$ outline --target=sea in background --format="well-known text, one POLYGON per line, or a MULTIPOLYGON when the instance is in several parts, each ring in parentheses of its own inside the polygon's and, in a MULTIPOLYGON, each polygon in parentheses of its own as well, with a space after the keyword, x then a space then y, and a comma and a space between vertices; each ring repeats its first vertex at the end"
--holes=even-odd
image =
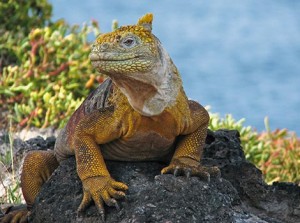
POLYGON ((53 5, 53 20, 64 18, 71 24, 81 24, 95 19, 99 22, 102 33, 111 31, 111 23, 113 19, 117 19, 120 25, 135 24, 139 17, 148 12, 154 13, 153 33, 160 39, 180 71, 188 97, 198 101, 203 105, 211 105, 211 112, 216 112, 223 116, 230 113, 237 119, 246 118, 245 125, 251 125, 259 131, 264 130, 264 117, 269 116, 271 129, 287 128, 300 134, 300 1, 296 0, 225 0, 196 1, 164 0, 159 1, 127 0, 87 0, 83 1, 79 0, 49 0, 53 5))

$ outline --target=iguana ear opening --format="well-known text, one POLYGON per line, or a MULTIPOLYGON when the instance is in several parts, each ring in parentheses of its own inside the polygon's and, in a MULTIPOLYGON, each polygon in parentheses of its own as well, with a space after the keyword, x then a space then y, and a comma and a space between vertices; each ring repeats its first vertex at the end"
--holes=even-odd
POLYGON ((153 15, 152 13, 148 13, 146 14, 140 18, 139 19, 137 25, 142 26, 147 30, 151 32, 152 31, 152 27, 153 15))

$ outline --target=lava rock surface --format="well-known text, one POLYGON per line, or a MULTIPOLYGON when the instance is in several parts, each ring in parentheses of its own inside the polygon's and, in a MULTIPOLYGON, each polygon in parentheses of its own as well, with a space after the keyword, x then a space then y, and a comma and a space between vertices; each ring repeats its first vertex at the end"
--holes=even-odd
MULTIPOLYGON (((201 163, 207 166, 218 166, 221 171, 221 179, 211 179, 210 183, 195 177, 187 178, 182 176, 178 177, 168 174, 160 176, 160 170, 167 164, 156 162, 118 162, 107 161, 107 166, 113 178, 127 184, 129 188, 125 199, 119 201, 120 209, 105 206, 106 222, 136 223, 149 222, 162 222, 167 223, 184 222, 210 222, 263 223, 300 222, 300 187, 291 183, 275 183, 269 186, 264 182, 261 171, 245 159, 245 155, 241 146, 238 131, 220 130, 215 132, 209 131, 201 163)), ((101 217, 93 203, 83 215, 78 216, 76 212, 82 198, 82 187, 81 182, 76 172, 75 158, 71 158, 62 162, 50 178, 44 185, 35 202, 30 218, 30 222, 101 222, 101 217)), ((53 148, 54 142, 53 138, 44 139, 40 138, 25 142, 37 145, 48 145, 41 148, 53 148)))

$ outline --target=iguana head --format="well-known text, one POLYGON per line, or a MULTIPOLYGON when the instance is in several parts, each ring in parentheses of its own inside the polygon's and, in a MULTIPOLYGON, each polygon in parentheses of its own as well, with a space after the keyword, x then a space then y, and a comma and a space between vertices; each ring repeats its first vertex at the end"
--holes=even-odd
POLYGON ((90 57, 92 64, 98 71, 111 77, 113 81, 127 97, 129 102, 134 109, 144 115, 151 116, 160 114, 167 107, 175 103, 178 92, 181 85, 181 80, 178 74, 177 70, 169 56, 162 46, 159 40, 152 33, 152 26, 153 14, 146 14, 138 20, 136 25, 123 26, 112 32, 100 35, 96 40, 92 47, 90 57))

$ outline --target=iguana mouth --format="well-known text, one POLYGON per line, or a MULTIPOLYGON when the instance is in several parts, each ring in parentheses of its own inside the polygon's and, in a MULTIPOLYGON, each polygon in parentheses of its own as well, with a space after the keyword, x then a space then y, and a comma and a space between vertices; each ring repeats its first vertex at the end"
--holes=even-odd
POLYGON ((139 58, 140 56, 135 54, 123 53, 101 53, 91 52, 90 55, 90 59, 92 62, 103 61, 125 61, 139 58))

